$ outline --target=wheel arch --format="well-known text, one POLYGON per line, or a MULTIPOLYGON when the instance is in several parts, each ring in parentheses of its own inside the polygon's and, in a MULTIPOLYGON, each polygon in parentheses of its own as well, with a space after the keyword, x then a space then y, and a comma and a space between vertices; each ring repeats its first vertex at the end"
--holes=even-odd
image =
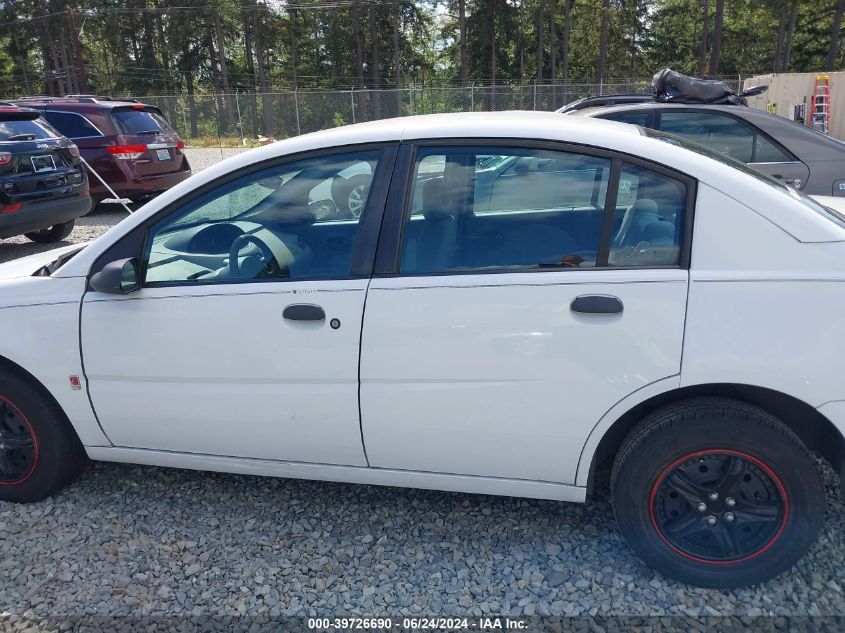
POLYGON ((46 385, 36 376, 21 365, 4 355, 0 354, 0 375, 6 373, 11 374, 28 382, 37 389, 52 408, 58 413, 74 434, 82 443, 82 438, 77 427, 71 422, 70 417, 65 409, 46 385))
POLYGON ((811 451, 820 455, 839 473, 845 473, 845 439, 835 425, 815 408, 800 399, 779 391, 752 385, 733 383, 712 383, 662 389, 655 393, 657 385, 666 386, 664 381, 660 381, 634 401, 626 399, 609 411, 590 434, 578 465, 577 485, 587 485, 591 493, 596 471, 611 462, 627 435, 646 415, 665 405, 698 396, 716 396, 739 400, 758 407, 777 417, 792 430, 811 451))

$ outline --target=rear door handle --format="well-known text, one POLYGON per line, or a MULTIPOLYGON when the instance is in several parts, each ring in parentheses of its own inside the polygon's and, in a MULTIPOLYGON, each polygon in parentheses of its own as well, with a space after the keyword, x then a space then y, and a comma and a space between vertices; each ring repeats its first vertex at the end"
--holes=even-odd
POLYGON ((310 304, 290 304, 283 310, 283 318, 295 321, 321 321, 325 320, 326 316, 324 309, 318 305, 310 304))
POLYGON ((573 312, 594 314, 617 314, 623 312, 623 304, 618 297, 607 295, 582 295, 575 298, 570 305, 573 312))

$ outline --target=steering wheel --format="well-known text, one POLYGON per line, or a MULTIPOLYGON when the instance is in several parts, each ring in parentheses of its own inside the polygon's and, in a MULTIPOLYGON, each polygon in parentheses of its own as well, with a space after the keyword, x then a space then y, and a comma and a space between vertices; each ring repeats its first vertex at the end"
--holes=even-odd
POLYGON ((230 248, 229 257, 229 265, 230 275, 234 278, 240 277, 240 267, 238 259, 238 255, 245 245, 252 244, 258 248, 261 254, 261 260, 265 263, 263 276, 282 277, 289 277, 290 273, 287 267, 282 267, 271 249, 263 240, 252 234, 242 234, 235 238, 230 248))
POLYGON ((631 258, 635 256, 647 253, 651 248, 651 244, 644 240, 642 240, 635 245, 627 245, 621 248, 621 255, 626 258, 631 258))

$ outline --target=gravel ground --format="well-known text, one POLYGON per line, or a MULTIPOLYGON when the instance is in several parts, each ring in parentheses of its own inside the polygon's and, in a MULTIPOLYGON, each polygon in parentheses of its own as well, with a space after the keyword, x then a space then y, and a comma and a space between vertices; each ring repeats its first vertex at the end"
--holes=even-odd
MULTIPOLYGON (((78 482, 51 500, 29 505, 0 504, 0 613, 39 616, 92 615, 264 615, 407 614, 618 616, 650 615, 725 616, 845 616, 845 513, 833 472, 824 468, 829 505, 822 539, 794 570, 767 584, 747 589, 720 591, 693 588, 662 577, 644 566, 625 545, 617 532, 605 484, 599 483, 597 498, 584 506, 543 501, 251 477, 100 463, 92 465, 78 482)), ((81 219, 70 241, 91 240, 127 214, 117 206, 81 219)), ((0 261, 44 249, 17 237, 0 243, 0 261)), ((189 150, 190 160, 197 171, 220 159, 220 150, 189 150)))

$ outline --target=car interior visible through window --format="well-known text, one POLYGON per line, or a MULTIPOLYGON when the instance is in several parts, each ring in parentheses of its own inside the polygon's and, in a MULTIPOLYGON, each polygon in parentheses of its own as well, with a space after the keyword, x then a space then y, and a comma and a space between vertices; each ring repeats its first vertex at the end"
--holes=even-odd
POLYGON ((146 249, 145 284, 189 283, 343 277, 350 274, 360 215, 366 204, 370 186, 380 154, 378 149, 313 158, 271 167, 246 175, 204 194, 151 228, 146 249))
POLYGON ((546 269, 587 268, 599 265, 620 266, 670 266, 679 264, 686 202, 686 186, 679 181, 633 165, 624 165, 620 181, 608 262, 598 262, 611 168, 611 159, 570 152, 504 147, 424 148, 418 152, 403 237, 400 272, 408 274, 516 269, 546 269))

